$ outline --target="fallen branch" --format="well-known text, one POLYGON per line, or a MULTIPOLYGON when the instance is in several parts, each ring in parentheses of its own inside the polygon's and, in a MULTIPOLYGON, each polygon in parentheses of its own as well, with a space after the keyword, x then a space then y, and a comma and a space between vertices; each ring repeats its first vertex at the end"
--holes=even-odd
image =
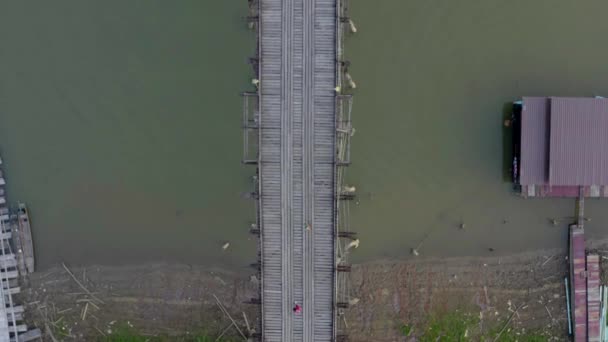
POLYGON ((218 342, 221 338, 234 324, 232 323, 230 323, 221 333, 216 339, 215 342, 218 342))
POLYGON ((485 295, 486 303, 487 306, 490 307, 490 300, 488 295, 487 286, 485 286, 483 287, 485 295))
POLYGON ((215 294, 213 294, 213 298, 214 297, 216 301, 218 306, 223 313, 230 319, 235 327, 239 333, 244 339, 246 342, 247 338, 238 326, 234 319, 231 316, 227 311, 221 302, 215 294))
POLYGON ((246 315, 244 311, 241 313, 243 313, 243 317, 249 334, 250 336, 252 333, 252 331, 250 326, 246 315))
POLYGON ((62 334, 66 332, 63 332, 63 331, 65 327, 66 326, 60 326, 60 325, 53 322, 51 322, 52 325, 60 331, 61 331, 62 334))
POLYGON ((85 298, 84 299, 80 299, 76 300, 77 303, 86 302, 84 303, 91 304, 95 309, 100 310, 99 306, 96 305, 91 299, 85 298))
POLYGON ((52 330, 51 329, 48 324, 49 320, 47 314, 44 312, 42 310, 40 306, 37 306, 37 309, 44 320, 45 332, 50 337, 53 342, 58 342, 58 341, 53 334, 52 330))
POLYGON ((342 315, 342 318, 346 328, 348 328, 348 325, 345 315, 342 315))
POLYGON ((104 304, 104 302, 95 296, 78 280, 65 264, 66 263, 62 263, 62 265, 66 271, 79 286, 90 296, 97 301, 102 304, 104 304))
POLYGON ((514 316, 518 311, 524 304, 525 303, 521 303, 517 308, 510 316, 506 323, 505 323, 500 331, 493 341, 496 342, 500 337, 511 321, 514 316))
POLYGON ((48 324, 45 323, 45 328, 46 332, 50 337, 53 342, 58 342, 58 341, 53 334, 52 331, 48 325, 48 324))
POLYGON ((544 306, 549 316, 552 321, 554 320, 551 313, 550 312, 547 306, 545 304, 544 306))
POLYGON ((51 275, 57 271, 51 271, 46 273, 40 277, 39 278, 39 279, 43 279, 51 275))
POLYGON ((541 266, 543 266, 549 262, 553 257, 554 256, 551 256, 545 260, 541 266))
POLYGON ((84 309, 83 308, 82 320, 83 322, 86 318, 86 316, 88 308, 89 303, 86 303, 84 309))
POLYGON ((104 336, 107 336, 105 333, 96 326, 94 326, 94 330, 95 329, 101 334, 104 336))
MULTIPOLYGON (((65 293, 65 295, 74 296, 82 295, 86 295, 88 293, 84 292, 72 292, 68 293, 65 293)), ((90 293, 95 294, 99 293, 101 292, 93 291, 90 293)))

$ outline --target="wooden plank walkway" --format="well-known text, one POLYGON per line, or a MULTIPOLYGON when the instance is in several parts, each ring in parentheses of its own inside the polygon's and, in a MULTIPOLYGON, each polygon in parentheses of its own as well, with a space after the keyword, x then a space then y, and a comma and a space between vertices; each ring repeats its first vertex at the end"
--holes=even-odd
POLYGON ((31 230, 29 213, 25 203, 18 203, 17 222, 17 234, 14 235, 19 237, 19 249, 18 253, 21 254, 21 257, 25 266, 25 272, 20 274, 26 275, 25 274, 33 273, 35 270, 34 251, 32 234, 31 230))
POLYGON ((589 254, 586 261, 587 269, 587 316, 588 342, 600 342, 600 322, 601 310, 600 287, 600 276, 599 255, 595 254, 589 254))
POLYGON ((262 314, 262 341, 334 341, 335 254, 334 245, 336 187, 335 182, 335 103, 336 70, 337 0, 260 0, 259 33, 260 68, 259 75, 260 134, 258 167, 260 176, 259 185, 262 283, 261 288, 262 314), (295 313, 293 309, 296 303, 302 307, 302 313, 295 313))
POLYGON ((577 225, 570 226, 570 246, 569 250, 570 267, 571 297, 575 342, 587 342, 587 295, 586 272, 585 239, 584 241, 584 229, 577 225))

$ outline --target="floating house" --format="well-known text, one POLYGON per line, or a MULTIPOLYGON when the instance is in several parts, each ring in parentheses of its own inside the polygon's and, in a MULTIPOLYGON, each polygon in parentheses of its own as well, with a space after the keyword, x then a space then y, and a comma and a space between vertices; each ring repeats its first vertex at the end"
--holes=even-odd
POLYGON ((593 98, 545 97, 524 97, 523 100, 515 103, 513 115, 514 141, 513 180, 523 197, 570 197, 578 199, 577 205, 578 217, 577 223, 570 226, 569 245, 569 260, 570 266, 569 279, 566 283, 568 310, 568 327, 576 342, 601 342, 607 340, 606 318, 608 302, 608 295, 606 287, 600 285, 600 257, 596 254, 587 254, 584 237, 584 198, 589 197, 608 197, 608 99, 598 97, 593 98))
POLYGON ((513 179, 523 197, 578 197, 581 193, 586 197, 608 197, 608 98, 524 97, 523 100, 515 103, 513 120, 514 140, 513 179))

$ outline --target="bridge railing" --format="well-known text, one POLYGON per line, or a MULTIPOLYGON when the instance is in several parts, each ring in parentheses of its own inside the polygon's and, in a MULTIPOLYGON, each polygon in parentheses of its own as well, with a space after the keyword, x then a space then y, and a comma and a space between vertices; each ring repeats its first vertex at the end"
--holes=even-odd
POLYGON ((336 128, 337 158, 336 162, 338 166, 348 166, 351 162, 351 157, 350 141, 355 131, 351 121, 352 103, 353 98, 352 94, 338 94, 336 97, 336 104, 335 104, 337 113, 336 128))
POLYGON ((254 165, 258 163, 259 155, 259 130, 260 126, 259 109, 259 97, 257 92, 243 92, 241 95, 243 99, 242 129, 243 133, 243 150, 242 163, 247 164, 252 164, 254 165))
POLYGON ((349 260, 349 244, 356 239, 356 233, 352 232, 349 220, 350 199, 354 198, 354 190, 346 186, 345 179, 346 171, 351 162, 351 152, 350 143, 355 131, 352 122, 352 108, 354 83, 348 74, 348 67, 350 63, 345 59, 344 46, 344 40, 348 33, 349 21, 347 14, 348 8, 346 0, 337 0, 337 13, 336 24, 337 28, 336 47, 337 54, 336 63, 336 93, 335 100, 336 120, 335 127, 336 131, 335 184, 335 254, 336 258, 334 304, 334 340, 340 342, 348 340, 345 316, 345 311, 352 303, 349 277, 351 268, 349 260))
POLYGON ((259 306, 259 315, 257 322, 253 323, 254 329, 250 337, 257 340, 262 340, 262 328, 263 308, 261 304, 263 299, 263 279, 262 275, 263 261, 263 250, 262 245, 263 235, 263 231, 261 223, 261 192, 260 181, 261 167, 260 158, 261 130, 260 104, 261 102, 259 89, 260 75, 260 48, 261 38, 260 11, 260 0, 249 0, 248 16, 246 18, 248 28, 255 32, 255 38, 256 40, 254 56, 248 59, 253 71, 253 78, 251 82, 255 90, 241 93, 243 104, 241 125, 243 133, 243 140, 242 163, 248 165, 255 165, 256 169, 255 174, 252 178, 253 196, 255 208, 255 219, 249 224, 249 233, 258 236, 258 245, 257 258, 256 262, 251 264, 255 271, 255 275, 258 280, 258 297, 249 299, 247 303, 259 306))

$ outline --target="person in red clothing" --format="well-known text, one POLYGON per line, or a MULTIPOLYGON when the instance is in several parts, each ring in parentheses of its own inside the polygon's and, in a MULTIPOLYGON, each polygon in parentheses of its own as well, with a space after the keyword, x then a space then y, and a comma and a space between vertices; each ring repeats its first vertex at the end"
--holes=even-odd
POLYGON ((300 305, 296 303, 295 304, 295 305, 293 309, 294 313, 298 314, 301 313, 302 309, 300 305))

